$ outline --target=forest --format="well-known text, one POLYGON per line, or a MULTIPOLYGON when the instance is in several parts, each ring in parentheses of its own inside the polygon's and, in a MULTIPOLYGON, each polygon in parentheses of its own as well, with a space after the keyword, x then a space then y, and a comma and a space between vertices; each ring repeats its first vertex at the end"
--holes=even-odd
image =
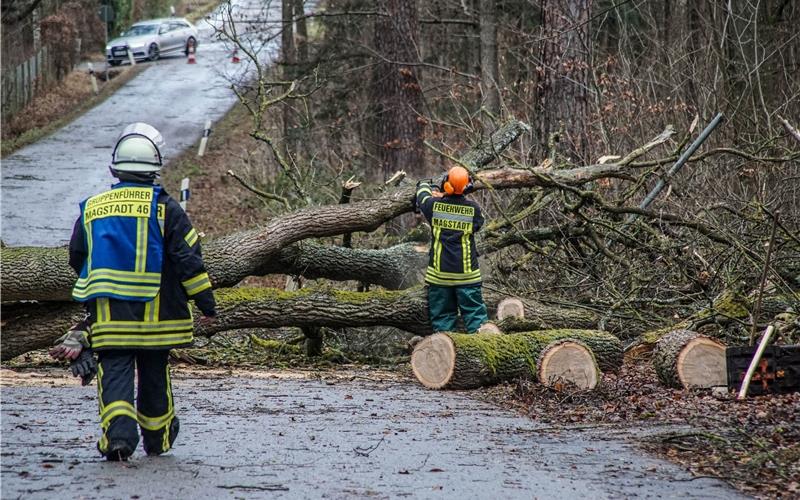
MULTIPOLYGON (((410 358, 418 380, 430 388, 474 388, 513 380, 515 399, 561 411, 595 405, 578 396, 559 406, 562 396, 527 386, 529 378, 563 390, 562 383, 549 383, 545 365, 559 363, 558 348, 594 375, 648 369, 646 376, 672 388, 708 387, 707 372, 680 371, 688 345, 712 353, 725 386, 724 347, 754 346, 769 327, 774 345, 800 344, 800 30, 800 3, 789 0, 374 0, 281 1, 279 21, 260 14, 236 20, 232 3, 221 7, 227 21, 214 35, 236 49, 252 72, 230 83, 239 101, 220 133, 212 160, 184 156, 163 178, 174 187, 188 167, 200 172, 198 183, 190 215, 204 235, 203 250, 219 306, 219 321, 195 327, 201 338, 244 329, 247 346, 272 346, 271 331, 292 328, 294 338, 280 344, 315 358, 336 347, 336 356, 409 360, 408 339, 422 335, 426 348, 452 353, 447 373, 410 358), (423 280, 431 232, 412 202, 418 180, 438 182, 446 170, 458 164, 470 171, 487 221, 478 237, 484 297, 501 336, 447 334, 450 341, 432 335, 423 280), (277 65, 266 59, 262 49, 279 37, 277 65)), ((63 248, 4 247, 3 252, 3 360, 48 346, 82 313, 69 299, 75 277, 63 248)), ((771 476, 788 481, 797 470, 798 434, 796 419, 767 460, 771 476)), ((598 376, 568 382, 598 391, 605 405, 619 397, 598 376)), ((176 356, 195 363, 205 355, 191 348, 176 356)), ((784 400, 774 416, 783 420, 796 398, 784 400)), ((768 441, 785 420, 762 429, 768 441)), ((765 478, 754 471, 750 485, 765 478)))

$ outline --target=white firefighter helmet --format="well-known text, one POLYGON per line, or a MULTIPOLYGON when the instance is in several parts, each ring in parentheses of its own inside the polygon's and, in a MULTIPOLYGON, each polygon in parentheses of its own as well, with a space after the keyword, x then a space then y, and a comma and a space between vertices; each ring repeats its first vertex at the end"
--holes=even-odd
POLYGON ((163 161, 161 150, 165 145, 163 138, 160 132, 149 124, 138 122, 129 125, 123 130, 117 141, 113 152, 111 169, 121 172, 144 173, 157 172, 161 169, 163 161))

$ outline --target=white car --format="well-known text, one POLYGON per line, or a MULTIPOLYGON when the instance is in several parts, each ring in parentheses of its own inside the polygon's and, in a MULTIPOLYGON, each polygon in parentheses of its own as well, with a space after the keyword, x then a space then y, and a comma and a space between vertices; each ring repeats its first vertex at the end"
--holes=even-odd
POLYGON ((178 53, 188 55, 191 45, 196 51, 197 45, 197 28, 184 18, 165 18, 138 22, 118 37, 110 41, 106 46, 107 60, 110 65, 115 66, 129 60, 128 51, 132 52, 133 56, 137 61, 147 59, 153 61, 157 60, 160 56, 178 53))

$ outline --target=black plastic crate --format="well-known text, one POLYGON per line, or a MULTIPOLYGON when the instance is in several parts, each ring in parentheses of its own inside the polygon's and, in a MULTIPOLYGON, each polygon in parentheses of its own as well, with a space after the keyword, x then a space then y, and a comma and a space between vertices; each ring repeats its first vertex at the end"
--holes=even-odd
MULTIPOLYGON (((800 345, 767 346, 749 384, 748 395, 800 392, 800 345)), ((739 390, 758 346, 726 347, 726 361, 729 389, 739 390)))

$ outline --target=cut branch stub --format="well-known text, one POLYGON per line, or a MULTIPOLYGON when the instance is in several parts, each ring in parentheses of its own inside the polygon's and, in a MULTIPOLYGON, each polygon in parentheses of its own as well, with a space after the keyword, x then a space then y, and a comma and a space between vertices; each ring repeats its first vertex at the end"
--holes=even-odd
POLYGON ((521 300, 515 297, 508 297, 502 300, 501 300, 497 307, 497 312, 496 316, 499 321, 510 317, 524 319, 525 317, 525 307, 521 300))
POLYGON ((653 359, 654 366, 659 379, 664 385, 671 387, 696 388, 705 388, 727 385, 727 378, 725 346, 719 341, 689 330, 675 330, 663 336, 656 344, 653 359))

